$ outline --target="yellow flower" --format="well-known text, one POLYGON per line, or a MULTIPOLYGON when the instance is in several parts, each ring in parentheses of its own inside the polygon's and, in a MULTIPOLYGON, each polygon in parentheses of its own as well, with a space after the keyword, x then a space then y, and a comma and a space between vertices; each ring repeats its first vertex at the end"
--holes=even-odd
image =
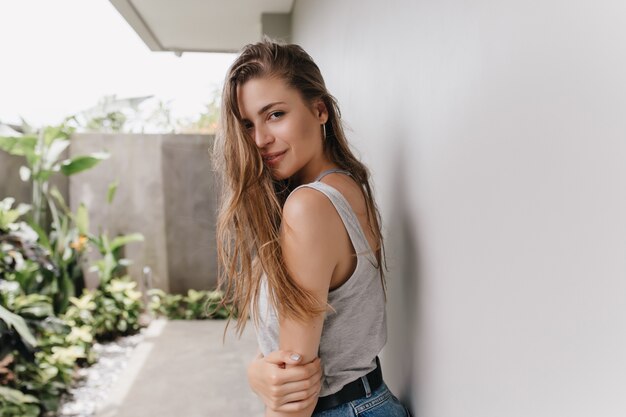
POLYGON ((78 251, 82 251, 84 249, 86 242, 87 244, 88 239, 86 236, 81 234, 74 242, 70 243, 70 247, 78 251))

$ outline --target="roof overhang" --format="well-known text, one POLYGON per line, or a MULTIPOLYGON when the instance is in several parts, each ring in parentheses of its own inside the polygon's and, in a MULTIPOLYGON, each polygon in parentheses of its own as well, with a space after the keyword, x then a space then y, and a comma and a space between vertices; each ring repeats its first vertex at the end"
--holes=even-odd
POLYGON ((277 39, 289 41, 291 34, 291 13, 294 0, 169 0, 110 0, 113 5, 152 51, 170 51, 179 55, 185 52, 236 52, 249 43, 258 42, 264 34, 277 39))

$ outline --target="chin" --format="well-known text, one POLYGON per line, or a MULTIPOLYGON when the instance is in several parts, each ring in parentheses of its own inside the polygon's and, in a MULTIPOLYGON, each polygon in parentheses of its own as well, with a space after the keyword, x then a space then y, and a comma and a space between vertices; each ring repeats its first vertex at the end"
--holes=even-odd
POLYGON ((284 180, 288 178, 290 176, 283 174, 285 173, 281 171, 276 169, 270 169, 270 171, 271 175, 274 180, 284 180))

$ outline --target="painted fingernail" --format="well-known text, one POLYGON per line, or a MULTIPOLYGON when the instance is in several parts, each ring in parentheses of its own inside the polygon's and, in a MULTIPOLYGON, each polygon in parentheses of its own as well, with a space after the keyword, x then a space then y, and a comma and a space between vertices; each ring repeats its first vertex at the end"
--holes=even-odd
POLYGON ((300 359, 300 355, 295 353, 293 354, 291 354, 290 358, 295 361, 298 361, 300 359))

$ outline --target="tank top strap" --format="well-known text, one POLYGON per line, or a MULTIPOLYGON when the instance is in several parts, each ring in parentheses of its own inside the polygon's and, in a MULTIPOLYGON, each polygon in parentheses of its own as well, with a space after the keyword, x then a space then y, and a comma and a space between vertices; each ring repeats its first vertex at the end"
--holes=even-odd
POLYGON ((373 255, 369 243, 364 233, 360 223, 354 211, 349 203, 341 193, 335 188, 325 183, 318 181, 310 183, 303 184, 294 189, 292 193, 298 189, 304 187, 316 189, 324 194, 331 201, 341 218, 348 233, 356 253, 359 256, 368 256, 372 259, 373 255))
POLYGON ((331 168, 333 169, 326 170, 319 174, 317 178, 313 182, 317 182, 319 181, 325 176, 331 173, 343 173, 352 176, 350 172, 339 168, 331 168))

